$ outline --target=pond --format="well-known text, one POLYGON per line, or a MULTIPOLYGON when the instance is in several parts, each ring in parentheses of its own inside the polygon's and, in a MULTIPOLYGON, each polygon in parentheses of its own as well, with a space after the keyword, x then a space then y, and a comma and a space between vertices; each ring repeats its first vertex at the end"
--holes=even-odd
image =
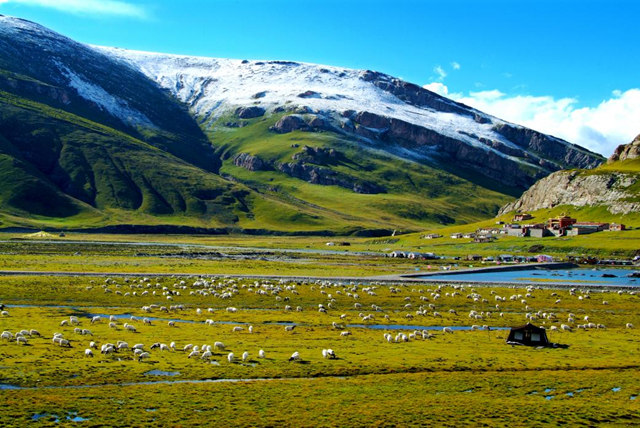
POLYGON ((535 269, 523 270, 506 270, 486 272, 472 272, 439 274, 420 277, 425 279, 478 282, 495 282, 531 284, 546 284, 544 283, 571 285, 612 286, 640 286, 640 278, 629 277, 635 270, 621 269, 579 269, 559 270, 535 269))

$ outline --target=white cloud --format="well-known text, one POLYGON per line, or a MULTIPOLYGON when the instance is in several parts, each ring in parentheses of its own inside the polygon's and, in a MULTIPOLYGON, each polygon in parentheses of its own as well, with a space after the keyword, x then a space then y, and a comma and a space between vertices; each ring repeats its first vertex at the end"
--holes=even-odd
POLYGON ((443 68, 439 65, 435 67, 434 67, 433 71, 437 74, 438 77, 437 78, 438 81, 443 81, 447 76, 447 74, 443 68))
POLYGON ((0 4, 9 3, 48 8, 57 10, 74 14, 107 15, 124 16, 140 18, 147 18, 147 12, 143 7, 123 1, 115 0, 0 0, 0 4))
POLYGON ((611 154, 617 145, 629 143, 640 131, 640 89, 630 89, 624 92, 619 90, 613 91, 613 97, 594 107, 580 107, 577 99, 571 98, 556 99, 550 96, 511 96, 496 90, 471 92, 466 97, 458 94, 449 94, 448 89, 445 85, 439 84, 445 88, 437 88, 439 93, 449 96, 454 99, 502 119, 528 127, 566 140, 607 156, 611 154))
POLYGON ((461 66, 458 62, 455 61, 451 63, 451 67, 455 70, 460 70, 461 66))

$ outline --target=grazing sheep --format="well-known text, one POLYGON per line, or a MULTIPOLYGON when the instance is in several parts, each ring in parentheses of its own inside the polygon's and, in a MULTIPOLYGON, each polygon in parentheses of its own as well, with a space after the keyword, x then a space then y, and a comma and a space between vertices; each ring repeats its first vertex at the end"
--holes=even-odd
POLYGON ((265 351, 261 349, 260 349, 258 353, 258 358, 263 358, 261 359, 265 358, 265 351))
POLYGON ((245 351, 244 353, 243 351, 242 357, 242 361, 244 362, 248 360, 249 356, 249 352, 245 351))
POLYGON ((19 344, 28 344, 28 340, 25 337, 21 336, 16 336, 16 343, 19 344))
POLYGON ((635 326, 631 323, 626 323, 626 328, 629 329, 633 329, 634 327, 635 326))
POLYGON ((340 334, 340 336, 345 337, 350 336, 352 333, 349 331, 342 331, 340 334))
POLYGON ((7 317, 5 316, 9 316, 9 312, 5 310, 4 309, 1 313, 1 315, 7 317))
POLYGON ((565 324, 561 324, 560 328, 562 329, 560 330, 567 331, 572 331, 572 329, 569 325, 565 324))
POLYGON ((96 342, 92 341, 91 341, 89 345, 89 348, 96 349, 97 349, 97 345, 96 342))
POLYGON ((214 349, 224 350, 225 348, 225 347, 224 343, 217 341, 215 342, 214 343, 214 349))
POLYGON ((62 320, 60 324, 60 326, 67 326, 69 322, 67 321, 69 320, 64 319, 66 320, 62 320))
POLYGON ((249 333, 253 333, 253 326, 250 325, 248 328, 248 331, 249 333))
POLYGON ((171 349, 175 351, 176 345, 174 341, 172 341, 169 346, 171 349))
POLYGON ((85 349, 84 353, 85 357, 94 357, 94 355, 91 349, 85 349))
POLYGON ((452 329, 448 327, 444 327, 443 329, 443 333, 453 333, 453 330, 452 329))
POLYGON ((160 346, 160 350, 162 351, 166 351, 170 350, 169 346, 165 345, 167 344, 161 343, 160 346))
POLYGON ((168 326, 171 327, 175 327, 175 321, 168 321, 168 326))
POLYGON ((293 331, 295 329, 296 325, 288 325, 284 327, 285 331, 293 331))
POLYGON ((138 357, 138 361, 140 362, 144 359, 146 359, 150 358, 150 353, 146 352, 142 352, 136 357, 138 357))
POLYGON ((213 355, 211 351, 205 351, 200 358, 204 360, 209 360, 212 356, 213 355))
POLYGON ((193 350, 189 353, 188 358, 194 357, 198 357, 200 354, 198 350, 193 350))
POLYGON ((331 349, 323 349, 322 352, 323 358, 328 359, 336 359, 336 357, 335 352, 331 349))
POLYGON ((301 358, 299 352, 295 351, 289 359, 288 361, 301 361, 301 358))
POLYGON ((227 359, 229 363, 232 363, 234 360, 234 355, 233 353, 229 353, 227 356, 227 359))
POLYGON ((3 331, 1 335, 0 334, 0 338, 9 340, 13 338, 13 334, 11 332, 7 331, 3 331))

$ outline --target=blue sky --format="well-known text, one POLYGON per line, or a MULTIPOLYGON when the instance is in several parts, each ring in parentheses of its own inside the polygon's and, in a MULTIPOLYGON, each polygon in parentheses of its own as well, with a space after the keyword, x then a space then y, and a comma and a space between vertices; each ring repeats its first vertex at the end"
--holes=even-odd
POLYGON ((134 49, 206 56, 255 59, 284 59, 382 71, 405 79, 482 109, 499 117, 554 134, 608 155, 617 144, 627 142, 640 132, 640 28, 640 1, 624 0, 484 0, 394 0, 321 0, 310 2, 298 0, 0 0, 0 13, 33 20, 81 42, 134 49))

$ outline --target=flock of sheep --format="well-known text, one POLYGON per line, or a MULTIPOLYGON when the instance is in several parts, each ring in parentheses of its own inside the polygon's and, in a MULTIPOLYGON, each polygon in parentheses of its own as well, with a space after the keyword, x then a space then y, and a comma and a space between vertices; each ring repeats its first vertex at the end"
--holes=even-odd
MULTIPOLYGON (((149 304, 141 307, 143 326, 153 326, 152 319, 146 316, 152 313, 172 313, 193 310, 198 322, 213 326, 217 322, 210 317, 203 321, 197 319, 216 312, 215 308, 191 308, 183 303, 175 303, 188 294, 190 301, 226 301, 236 297, 243 291, 271 301, 284 312, 309 310, 310 304, 299 298, 302 287, 306 287, 322 301, 313 304, 318 312, 327 315, 326 326, 345 338, 353 334, 345 328, 344 321, 355 319, 355 312, 362 323, 391 322, 391 317, 401 317, 411 323, 418 318, 432 318, 428 323, 447 317, 461 323, 459 312, 464 305, 452 306, 452 298, 464 299, 468 306, 481 306, 485 310, 471 309, 466 316, 472 323, 470 330, 491 330, 488 324, 494 317, 505 317, 504 306, 510 306, 508 315, 523 314, 526 322, 540 322, 552 331, 571 331, 575 329, 604 329, 604 324, 592 322, 590 314, 582 316, 583 323, 577 322, 578 317, 573 313, 567 313, 566 322, 560 322, 560 316, 548 310, 535 310, 532 303, 541 289, 530 285, 523 293, 501 296, 493 289, 477 289, 463 285, 437 286, 431 289, 426 286, 396 285, 389 286, 336 283, 331 281, 293 282, 279 280, 247 282, 241 279, 225 278, 213 279, 197 278, 188 285, 186 280, 177 281, 171 286, 163 285, 148 278, 134 280, 126 279, 123 284, 108 277, 101 286, 92 280, 85 290, 133 298, 144 297, 168 301, 169 305, 149 304), (380 292, 389 293, 385 301, 389 303, 389 297, 398 297, 393 302, 401 301, 400 305, 385 308, 375 303, 370 304, 371 311, 365 311, 364 296, 373 301, 380 292), (290 302, 297 299, 304 303, 294 308, 290 302), (337 309, 345 311, 338 316, 337 309), (331 321, 330 316, 338 317, 331 321)), ((90 329, 80 326, 84 322, 77 316, 73 315, 60 321, 60 328, 71 329, 74 339, 66 333, 52 333, 52 345, 68 348, 83 340, 79 336, 91 336, 83 355, 90 358, 99 351, 106 356, 122 355, 127 353, 140 362, 151 359, 152 352, 183 352, 187 358, 211 361, 218 352, 224 356, 226 346, 220 341, 199 345, 190 343, 179 347, 173 340, 167 343, 155 342, 149 346, 139 343, 131 345, 125 339, 99 344, 90 329)), ((130 316, 129 321, 119 325, 118 317, 94 315, 87 318, 91 324, 107 322, 110 329, 123 329, 129 334, 139 330, 134 323, 140 321, 140 317, 130 316)), ((399 343, 417 339, 428 340, 437 336, 425 329, 415 328, 410 334, 400 332, 394 335, 384 331, 383 338, 387 343, 399 343)), ((30 339, 42 335, 34 329, 22 329, 15 333, 3 331, 0 338, 21 345, 27 345, 30 339)), ((591 292, 572 288, 568 294, 580 301, 591 299, 591 292)), ((326 348, 320 351, 324 359, 337 359, 335 351, 326 348)), ((302 361, 301 354, 296 351, 291 354, 289 361, 302 361)), ((225 359, 230 363, 237 362, 234 352, 228 352, 225 359)), ((238 360, 248 362, 251 354, 245 350, 238 360)), ((455 330, 450 327, 441 327, 442 334, 452 334, 455 330)), ((229 306, 224 310, 230 314, 238 313, 237 307, 229 306)), ((293 332, 296 324, 284 325, 285 332, 293 332)), ((234 326, 231 333, 241 332, 246 327, 234 326)), ((261 348, 257 353, 258 358, 265 359, 265 351, 261 348)), ((621 294, 637 295, 635 291, 617 291, 621 294)), ((168 327, 176 327, 174 320, 166 320, 168 327)), ((254 334, 254 326, 247 326, 248 333, 254 334)), ((3 309, 2 316, 10 317, 9 311, 3 309)), ((563 300, 556 298, 554 305, 560 305, 563 300)), ((557 291, 548 297, 558 298, 557 291)), ((629 322, 624 327, 633 328, 633 324, 629 322)), ((605 299, 602 305, 609 305, 605 299)))

